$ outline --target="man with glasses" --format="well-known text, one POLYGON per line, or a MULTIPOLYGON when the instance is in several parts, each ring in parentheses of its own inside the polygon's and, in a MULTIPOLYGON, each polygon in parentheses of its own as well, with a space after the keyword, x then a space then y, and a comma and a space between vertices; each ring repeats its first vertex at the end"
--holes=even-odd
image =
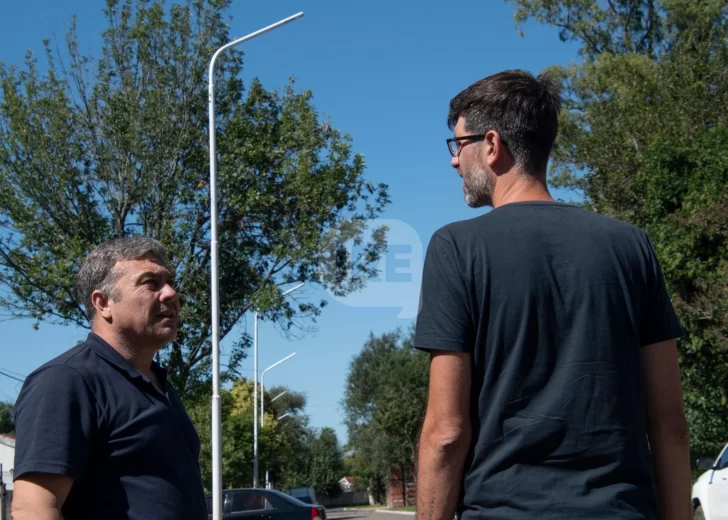
POLYGON ((557 133, 561 103, 556 87, 547 79, 519 71, 504 71, 476 82, 451 100, 448 121, 456 136, 447 140, 453 166, 462 178, 465 201, 471 207, 493 206, 493 210, 473 219, 448 225, 434 233, 426 254, 415 346, 431 353, 430 388, 418 463, 418 517, 422 520, 451 520, 456 510, 461 519, 686 519, 690 517, 690 480, 688 432, 684 413, 675 338, 682 334, 652 245, 646 233, 629 224, 553 200, 546 185, 547 162, 557 133))

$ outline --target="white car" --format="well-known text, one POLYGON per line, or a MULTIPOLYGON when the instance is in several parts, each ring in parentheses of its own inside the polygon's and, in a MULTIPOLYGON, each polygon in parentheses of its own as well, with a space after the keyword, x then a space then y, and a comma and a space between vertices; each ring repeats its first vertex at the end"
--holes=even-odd
POLYGON ((728 520, 728 444, 714 462, 711 458, 700 458, 697 463, 698 469, 705 470, 692 487, 693 520, 728 520))

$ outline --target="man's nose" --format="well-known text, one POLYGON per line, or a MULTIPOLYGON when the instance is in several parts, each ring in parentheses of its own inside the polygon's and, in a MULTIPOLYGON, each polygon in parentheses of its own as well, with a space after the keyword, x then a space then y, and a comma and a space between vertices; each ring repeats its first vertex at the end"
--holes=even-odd
POLYGON ((459 168, 459 153, 451 158, 451 166, 456 169, 459 168))
POLYGON ((172 285, 166 284, 162 290, 161 301, 176 301, 178 298, 177 292, 172 285))

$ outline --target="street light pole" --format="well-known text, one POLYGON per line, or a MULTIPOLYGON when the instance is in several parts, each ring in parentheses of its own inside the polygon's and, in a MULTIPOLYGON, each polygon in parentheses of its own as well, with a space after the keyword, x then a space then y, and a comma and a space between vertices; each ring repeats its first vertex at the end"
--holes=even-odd
POLYGON ((260 406, 261 410, 260 412, 261 416, 260 422, 261 430, 264 426, 264 377, 267 372, 273 368, 279 365, 285 361, 296 355, 296 352, 293 353, 275 363, 264 370, 261 376, 261 402, 260 406))
POLYGON ((228 43, 217 49, 210 61, 208 79, 208 106, 209 122, 208 126, 210 149, 210 228, 211 270, 211 328, 212 368, 212 400, 211 404, 212 440, 212 501, 213 509, 212 514, 213 520, 222 520, 222 510, 221 412, 220 403, 219 300, 218 247, 217 198, 216 143, 214 80, 214 68, 217 57, 228 48, 235 46, 281 26, 303 16, 303 11, 292 16, 228 43))
MULTIPOLYGON (((296 352, 293 353, 282 359, 265 369, 261 375, 261 399, 260 426, 262 430, 264 427, 264 402, 265 398, 264 389, 264 377, 267 372, 273 368, 279 365, 285 361, 296 355, 296 352)), ((270 489, 269 476, 269 472, 266 467, 265 478, 265 489, 270 489)), ((278 395, 276 399, 286 393, 284 392, 278 395)))
MULTIPOLYGON (((258 372, 258 313, 257 310, 254 314, 254 394, 253 398, 254 414, 254 440, 253 447, 254 457, 253 480, 253 489, 258 487, 259 464, 258 445, 258 398, 257 394, 258 388, 257 378, 258 372)), ((285 296, 303 286, 304 282, 299 284, 283 292, 281 296, 285 296)))
MULTIPOLYGON (((254 412, 254 424, 257 424, 258 419, 257 414, 257 385, 258 363, 258 313, 256 310, 254 313, 254 390, 253 402, 254 412)), ((258 457, 258 430, 256 426, 254 429, 254 443, 253 447, 254 455, 253 482, 253 488, 258 488, 258 477, 259 471, 258 466, 259 462, 258 457)))

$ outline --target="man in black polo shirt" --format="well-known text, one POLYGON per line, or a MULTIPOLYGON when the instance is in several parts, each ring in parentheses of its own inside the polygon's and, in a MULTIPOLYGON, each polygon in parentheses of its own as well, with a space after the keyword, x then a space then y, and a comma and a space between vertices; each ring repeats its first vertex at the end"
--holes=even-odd
POLYGON ((26 380, 15 406, 16 446, 13 516, 14 520, 207 520, 207 513, 198 460, 200 448, 199 438, 177 394, 167 381, 165 370, 153 361, 155 353, 174 338, 177 331, 180 305, 164 249, 156 240, 136 237, 113 240, 101 245, 87 257, 78 274, 78 286, 92 329, 87 340, 37 369, 26 380))
POLYGON ((552 200, 547 188, 546 165, 556 134, 560 101, 557 91, 547 78, 536 78, 522 71, 506 71, 476 82, 450 101, 449 123, 456 136, 448 140, 453 166, 462 177, 466 203, 473 207, 491 206, 495 209, 480 217, 446 226, 435 233, 428 247, 423 274, 420 312, 416 324, 415 346, 431 352, 430 388, 419 453, 418 514, 420 520, 452 520, 456 508, 462 520, 558 519, 687 520, 690 516, 690 478, 688 436, 683 406, 675 340, 681 333, 653 247, 645 233, 632 225, 552 200))

